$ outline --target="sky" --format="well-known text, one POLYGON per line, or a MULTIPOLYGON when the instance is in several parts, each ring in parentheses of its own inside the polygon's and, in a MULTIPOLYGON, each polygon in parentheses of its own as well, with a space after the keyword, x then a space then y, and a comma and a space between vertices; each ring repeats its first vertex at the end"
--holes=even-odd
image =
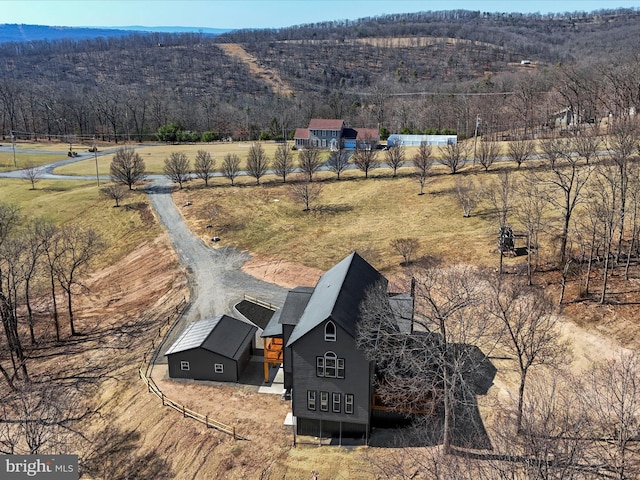
POLYGON ((603 8, 640 7, 640 0, 448 0, 444 1, 426 0, 0 0, 0 24, 22 24, 75 27, 79 26, 102 27, 141 26, 151 27, 168 26, 235 29, 246 28, 275 28, 333 20, 350 20, 393 13, 405 13, 459 9, 491 12, 556 13, 599 10, 603 8))

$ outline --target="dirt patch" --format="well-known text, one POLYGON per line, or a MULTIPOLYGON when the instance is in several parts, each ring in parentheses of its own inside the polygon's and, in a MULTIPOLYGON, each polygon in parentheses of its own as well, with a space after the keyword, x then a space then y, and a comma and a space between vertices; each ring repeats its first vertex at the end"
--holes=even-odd
POLYGON ((288 288, 293 288, 297 286, 315 286, 319 278, 324 272, 321 270, 290 261, 259 256, 255 256, 243 265, 242 270, 256 278, 288 288))
POLYGON ((245 64, 252 75, 257 79, 269 85, 274 93, 287 96, 293 93, 292 89, 275 71, 267 70, 260 65, 258 59, 250 54, 239 44, 217 44, 227 55, 231 56, 245 64))

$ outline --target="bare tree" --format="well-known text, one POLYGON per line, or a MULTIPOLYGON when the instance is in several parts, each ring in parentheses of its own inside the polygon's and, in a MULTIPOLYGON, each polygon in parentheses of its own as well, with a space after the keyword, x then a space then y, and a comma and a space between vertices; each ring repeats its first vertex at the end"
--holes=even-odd
POLYGON ((340 176, 342 172, 346 170, 349 164, 350 153, 344 146, 341 141, 336 150, 331 151, 328 159, 326 163, 328 169, 337 175, 337 179, 340 180, 340 176))
POLYGON ((352 159, 357 168, 361 170, 365 174, 365 178, 368 178, 369 172, 374 169, 379 167, 378 154, 374 140, 370 138, 364 138, 356 142, 356 149, 352 159))
POLYGON ((25 180, 30 182, 31 186, 31 190, 35 190, 35 184, 40 180, 42 176, 42 172, 41 168, 32 164, 27 164, 22 171, 22 175, 25 180))
POLYGON ((539 145, 543 154, 550 163, 550 167, 554 168, 557 160, 563 156, 570 154, 572 147, 568 143, 566 139, 559 137, 553 137, 540 140, 539 145))
POLYGON ((72 305, 72 300, 74 293, 74 288, 81 286, 81 278, 92 260, 104 247, 103 241, 93 229, 83 229, 76 225, 64 225, 60 232, 60 254, 54 270, 56 278, 66 295, 71 335, 77 335, 74 323, 74 313, 72 305))
POLYGON ((557 373, 553 375, 535 376, 535 382, 530 382, 525 397, 522 419, 521 435, 512 435, 507 446, 509 452, 516 452, 520 455, 511 455, 512 461, 521 461, 521 473, 502 478, 526 478, 568 480, 580 480, 591 477, 585 475, 585 466, 588 455, 590 431, 584 427, 588 424, 588 414, 578 387, 573 379, 557 373))
POLYGON ((298 158, 299 168, 302 173, 307 176, 307 181, 312 182, 313 180, 313 175, 320 169, 322 162, 320 156, 320 150, 314 146, 310 146, 300 151, 298 158))
POLYGON ((123 147, 116 151, 110 165, 110 174, 113 182, 127 185, 131 191, 134 184, 146 178, 145 168, 145 164, 142 158, 133 148, 127 147, 123 147))
POLYGON ((418 411, 427 409, 436 402, 442 405, 444 412, 441 441, 445 455, 451 453, 454 433, 455 414, 459 407, 467 404, 474 391, 472 379, 486 363, 486 357, 491 351, 492 319, 475 311, 478 305, 481 288, 474 271, 468 267, 456 266, 449 268, 426 269, 414 273, 414 295, 415 314, 399 319, 389 303, 385 285, 379 285, 370 290, 360 309, 361 315, 357 337, 359 346, 376 366, 376 392, 386 404, 405 411, 409 410, 418 411), (408 322, 413 323, 410 332, 401 327, 399 322, 408 322))
POLYGON ((584 199, 583 190, 586 185, 593 170, 592 166, 583 164, 578 157, 574 157, 568 152, 564 152, 550 167, 550 175, 539 178, 539 180, 549 186, 550 190, 547 199, 552 206, 561 213, 561 224, 559 262, 563 266, 566 260, 569 229, 572 216, 575 209, 584 199))
POLYGON ((540 291, 526 286, 518 280, 505 280, 503 276, 496 276, 490 280, 490 299, 487 313, 495 317, 501 326, 503 333, 500 337, 500 343, 510 357, 515 360, 520 379, 518 391, 518 402, 516 414, 516 430, 521 433, 525 389, 528 373, 532 367, 544 365, 554 367, 567 360, 568 345, 558 340, 557 318, 554 314, 551 300, 540 291))
POLYGON ((637 444, 640 427, 638 420, 640 416, 640 366, 636 353, 620 353, 619 355, 594 366, 586 376, 586 388, 584 392, 584 400, 588 405, 590 416, 589 428, 596 440, 593 444, 592 452, 603 473, 609 478, 624 479, 637 478, 640 473, 640 454, 637 448, 637 444))
POLYGON ((257 179, 255 184, 260 185, 260 178, 266 174, 269 164, 269 160, 261 144, 257 143, 253 143, 249 150, 247 161, 247 173, 257 179))
POLYGON ((290 183, 290 191, 293 198, 296 201, 304 204, 304 211, 309 211, 311 203, 318 199, 322 191, 322 183, 311 182, 305 177, 301 177, 290 183))
POLYGON ((418 239, 414 237, 407 237, 394 239, 390 242, 391 247, 395 249, 403 258, 403 263, 405 266, 410 264, 415 252, 419 248, 420 244, 418 239))
POLYGON ((405 148, 401 145, 393 145, 389 146, 385 152, 385 162, 393 171, 392 177, 394 178, 397 176, 397 170, 403 166, 405 162, 405 148))
POLYGON ((275 173, 283 179, 283 183, 286 183, 286 179, 289 174, 293 172, 295 168, 294 163, 294 156, 287 142, 279 144, 274 155, 273 168, 275 173))
POLYGON ((601 304, 605 302, 608 285, 609 273, 613 248, 613 240, 616 229, 620 224, 619 216, 622 214, 620 208, 622 184, 623 180, 621 173, 618 169, 602 165, 597 168, 597 174, 592 186, 590 189, 593 193, 590 200, 594 202, 596 215, 602 226, 602 241, 604 249, 603 279, 600 300, 601 304))
POLYGON ((518 168, 520 168, 523 163, 531 158, 535 152, 535 146, 533 142, 522 138, 516 138, 518 139, 508 142, 507 151, 507 155, 512 161, 516 162, 518 168))
POLYGON ((100 188, 100 195, 105 198, 115 201, 115 207, 119 207, 120 201, 127 197, 129 191, 122 184, 112 183, 100 188))
POLYGON ((164 175, 173 182, 179 184, 179 188, 182 189, 183 184, 189 180, 191 167, 189 158, 183 152, 172 152, 164 161, 164 168, 163 166, 164 175))
POLYGON ((212 177, 215 170, 215 160, 209 152, 201 149, 197 151, 194 164, 194 171, 196 176, 201 179, 205 182, 205 187, 207 187, 209 179, 212 177))
POLYGON ((484 167, 485 171, 486 172, 500 156, 501 152, 499 145, 497 142, 482 139, 480 143, 479 153, 480 153, 478 160, 480 164, 484 167))
POLYGON ((222 175, 230 180, 233 187, 235 179, 239 174, 240 172, 240 160, 237 154, 229 153, 225 155, 222 165, 222 175))
POLYGON ((571 146, 571 150, 584 159, 586 164, 588 165, 591 159, 597 159, 599 149, 601 145, 601 142, 597 134, 597 126, 593 126, 588 126, 576 131, 570 139, 571 146))
POLYGON ((451 174, 456 174, 467 159, 469 154, 469 148, 467 144, 460 142, 450 143, 446 145, 438 147, 440 157, 438 161, 449 168, 451 174))
POLYGON ((434 161, 432 153, 432 147, 425 142, 422 142, 419 147, 412 160, 415 175, 420 186, 420 191, 419 195, 423 195, 426 182, 430 174, 430 171, 434 161))
POLYGON ((526 228, 527 242, 527 272, 528 284, 532 286, 532 275, 533 271, 537 266, 539 242, 539 234, 542 230, 543 222, 547 208, 546 195, 541 186, 534 176, 525 174, 521 180, 515 184, 516 199, 514 210, 515 217, 526 228), (535 258, 532 253, 535 252, 535 258))
POLYGON ((466 219, 470 217, 474 208, 476 207, 480 200, 482 193, 476 186, 472 179, 457 179, 454 189, 455 198, 463 211, 463 215, 466 219))

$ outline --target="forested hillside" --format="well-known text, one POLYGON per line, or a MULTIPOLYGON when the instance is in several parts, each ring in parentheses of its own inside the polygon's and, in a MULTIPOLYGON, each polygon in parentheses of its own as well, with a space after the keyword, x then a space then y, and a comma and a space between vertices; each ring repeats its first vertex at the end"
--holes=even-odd
POLYGON ((137 33, 118 38, 1 43, 0 48, 0 99, 3 137, 17 131, 19 136, 98 136, 115 141, 153 139, 159 127, 175 121, 194 141, 203 132, 212 132, 208 137, 271 138, 287 135, 313 117, 344 118, 351 126, 383 126, 388 132, 454 129, 464 136, 473 133, 477 117, 482 117, 485 130, 502 131, 517 123, 525 129, 545 123, 549 113, 581 103, 581 115, 596 118, 633 105, 619 105, 620 88, 626 88, 632 96, 633 86, 619 86, 614 78, 633 78, 640 49, 640 12, 634 8, 554 15, 494 14, 466 11, 412 13, 298 26, 276 30, 242 30, 215 37, 199 34, 137 33))

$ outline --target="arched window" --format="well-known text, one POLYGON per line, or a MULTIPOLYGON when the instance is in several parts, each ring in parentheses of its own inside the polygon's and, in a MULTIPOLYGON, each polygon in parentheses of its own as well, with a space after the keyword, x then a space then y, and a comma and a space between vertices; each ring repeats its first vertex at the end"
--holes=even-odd
POLYGON ((324 337, 325 341, 330 341, 335 342, 336 340, 336 328, 335 324, 331 321, 328 321, 325 325, 324 337))
POLYGON ((321 357, 317 357, 317 377, 340 378, 344 378, 345 363, 343 358, 338 358, 334 352, 328 351, 321 357))

